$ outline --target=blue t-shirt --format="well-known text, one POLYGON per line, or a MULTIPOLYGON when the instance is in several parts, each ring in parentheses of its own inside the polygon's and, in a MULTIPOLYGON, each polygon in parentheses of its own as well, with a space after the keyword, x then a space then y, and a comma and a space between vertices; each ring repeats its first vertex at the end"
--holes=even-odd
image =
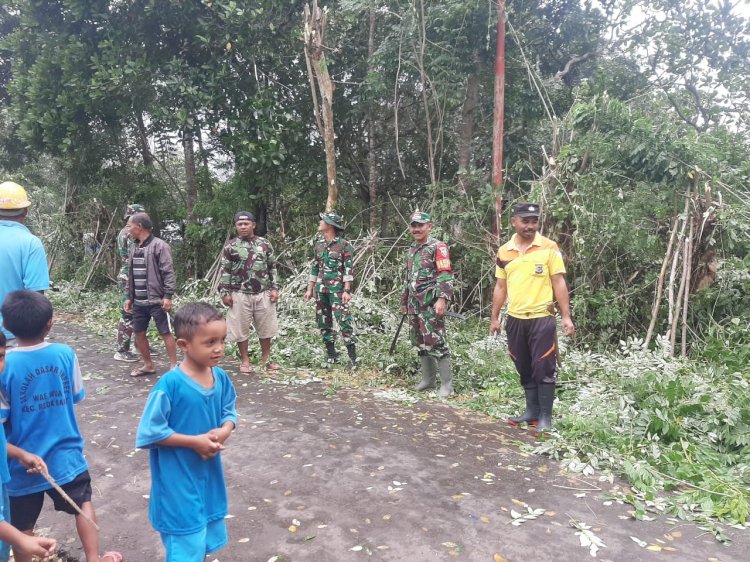
MULTIPOLYGON (((6 521, 9 522, 9 505, 5 504, 7 499, 6 494, 7 483, 9 482, 10 478, 7 461, 7 446, 4 431, 0 430, 0 522, 6 521)), ((0 540, 0 562, 9 559, 5 555, 9 545, 0 540)), ((5 421, 0 417, 0 424, 5 421)))
MULTIPOLYGON (((5 431, 8 442, 43 458, 52 477, 61 485, 68 483, 88 468, 83 455, 83 440, 76 420, 74 404, 80 402, 85 396, 80 368, 76 354, 68 345, 44 342, 33 346, 7 349, 5 370, 0 377, 0 418, 5 419, 5 431)), ((27 474, 26 469, 16 460, 9 461, 10 479, 8 490, 10 496, 21 496, 49 489, 52 485, 40 474, 27 474)))
MULTIPOLYGON (((0 307, 8 293, 23 289, 35 291, 47 290, 50 283, 46 255, 42 242, 27 229, 23 224, 14 221, 0 220, 0 277, 0 307)), ((2 327, 2 316, 0 312, 0 327, 8 338, 14 338, 13 334, 2 327)))
POLYGON ((174 434, 199 435, 221 427, 228 420, 236 424, 237 416, 235 407, 236 391, 226 372, 218 367, 213 368, 214 384, 210 389, 204 388, 177 367, 164 374, 150 392, 136 436, 136 448, 150 448, 151 487, 149 515, 153 528, 161 533, 180 535, 195 533, 206 527, 207 523, 226 517, 228 505, 220 454, 205 461, 191 448, 154 445, 174 434))
MULTIPOLYGON (((10 480, 10 475, 7 460, 7 444, 4 431, 0 431, 0 484, 6 485, 10 480)), ((0 521, 2 521, 2 511, 0 508, 0 521)), ((4 423, 4 419, 0 417, 0 423, 4 423)), ((0 502, 2 502, 2 498, 0 495, 0 502)))

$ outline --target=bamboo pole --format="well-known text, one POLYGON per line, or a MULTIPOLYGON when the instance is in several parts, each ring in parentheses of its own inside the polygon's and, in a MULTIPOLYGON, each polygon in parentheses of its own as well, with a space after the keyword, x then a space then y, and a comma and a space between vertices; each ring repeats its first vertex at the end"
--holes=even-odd
POLYGON ((687 318, 691 283, 692 269, 693 240, 695 229, 695 217, 691 213, 690 220, 690 226, 689 235, 686 244, 686 249, 683 267, 683 275, 685 283, 685 288, 683 301, 682 322, 681 353, 681 357, 685 358, 687 355, 687 318))
POLYGON ((685 285, 686 261, 689 241, 686 239, 681 240, 682 252, 682 274, 680 277, 679 286, 676 298, 674 302, 674 311, 672 316, 672 320, 670 328, 670 351, 672 356, 674 356, 675 352, 677 329, 678 323, 680 319, 682 307, 682 303, 685 285))
MULTIPOLYGON (((688 188, 684 210, 680 218, 682 223, 678 237, 678 248, 676 248, 672 259, 668 289, 668 323, 671 327, 674 323, 675 311, 674 313, 675 302, 674 287, 677 274, 677 267, 680 255, 679 247, 682 246, 685 236, 689 206, 690 188, 688 188)), ((674 355, 674 345, 669 351, 671 357, 674 355)), ((670 332, 670 341, 674 342, 673 334, 670 332)))

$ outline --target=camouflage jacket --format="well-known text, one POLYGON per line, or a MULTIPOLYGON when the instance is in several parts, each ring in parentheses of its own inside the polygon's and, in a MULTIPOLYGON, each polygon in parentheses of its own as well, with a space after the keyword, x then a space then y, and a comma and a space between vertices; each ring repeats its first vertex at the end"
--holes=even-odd
POLYGON ((406 265, 406 280, 400 303, 407 308, 407 314, 416 314, 419 309, 433 304, 439 297, 451 301, 453 297, 452 277, 449 251, 446 244, 430 237, 424 244, 420 245, 413 243, 407 252, 406 265))
POLYGON ((232 292, 238 292, 250 294, 256 294, 269 289, 279 289, 277 266, 273 248, 267 239, 254 235, 251 239, 233 238, 224 247, 222 257, 222 274, 218 291, 223 295, 228 295, 232 292))
POLYGON ((315 256, 310 270, 309 281, 316 282, 316 292, 333 293, 339 293, 343 291, 345 282, 353 283, 353 248, 348 241, 340 237, 336 237, 330 243, 323 238, 317 242, 315 248, 315 256))
POLYGON ((117 284, 121 292, 125 291, 127 285, 129 273, 129 266, 130 262, 129 257, 130 249, 138 243, 130 236, 128 228, 124 227, 119 232, 116 239, 117 253, 121 261, 121 266, 117 276, 117 284))

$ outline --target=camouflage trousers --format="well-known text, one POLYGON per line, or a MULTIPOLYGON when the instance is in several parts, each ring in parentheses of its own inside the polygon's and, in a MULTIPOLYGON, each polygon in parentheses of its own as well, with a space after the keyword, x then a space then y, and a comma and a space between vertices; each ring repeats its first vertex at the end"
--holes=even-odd
POLYGON ((127 297, 122 293, 119 302, 120 314, 120 318, 117 329, 117 334, 118 352, 130 351, 131 343, 133 332, 133 318, 132 313, 126 313, 124 309, 124 304, 127 299, 127 297))
POLYGON ((347 344, 356 342, 356 337, 354 334, 352 316, 349 309, 348 304, 343 304, 341 297, 343 293, 318 293, 316 300, 316 319, 323 338, 324 342, 334 342, 336 335, 333 329, 333 317, 335 317, 340 329, 343 341, 347 344))
POLYGON ((438 318, 435 313, 434 306, 429 306, 422 308, 417 308, 417 313, 409 315, 410 338, 413 345, 418 348, 419 355, 423 355, 432 357, 439 359, 450 356, 447 342, 445 324, 444 318, 438 318))

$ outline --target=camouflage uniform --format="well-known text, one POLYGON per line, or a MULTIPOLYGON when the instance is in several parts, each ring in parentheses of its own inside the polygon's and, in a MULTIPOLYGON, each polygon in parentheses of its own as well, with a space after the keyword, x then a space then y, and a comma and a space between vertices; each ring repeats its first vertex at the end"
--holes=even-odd
POLYGON ((316 305, 316 319, 324 342, 333 342, 335 338, 335 333, 333 329, 333 319, 334 315, 340 328, 342 339, 348 345, 357 341, 353 331, 352 317, 348 305, 342 302, 342 297, 344 290, 344 284, 353 282, 353 248, 347 240, 338 236, 329 242, 322 238, 315 246, 315 255, 310 272, 309 281, 315 283, 316 305))
POLYGON ((120 295, 119 301, 120 315, 117 331, 118 353, 127 352, 130 350, 133 331, 133 326, 132 322, 133 318, 132 313, 125 312, 124 304, 127 299, 127 286, 129 271, 129 253, 131 248, 137 243, 130 235, 127 227, 124 227, 119 233, 116 240, 117 246, 117 254, 121 260, 121 267, 117 276, 117 284, 120 295))
POLYGON ((280 290, 275 254, 269 241, 263 237, 253 236, 252 238, 246 239, 238 237, 231 239, 224 247, 221 266, 222 274, 219 287, 219 291, 222 296, 231 295, 232 291, 248 294, 257 294, 270 289, 280 290))
POLYGON ((453 296, 452 278, 448 245, 433 238, 429 238, 423 245, 413 243, 407 252, 406 267, 406 282, 401 301, 409 316, 410 333, 412 344, 418 348, 420 356, 426 355, 438 359, 449 357, 444 319, 436 316, 434 307, 437 300, 443 298, 450 302, 453 296))

